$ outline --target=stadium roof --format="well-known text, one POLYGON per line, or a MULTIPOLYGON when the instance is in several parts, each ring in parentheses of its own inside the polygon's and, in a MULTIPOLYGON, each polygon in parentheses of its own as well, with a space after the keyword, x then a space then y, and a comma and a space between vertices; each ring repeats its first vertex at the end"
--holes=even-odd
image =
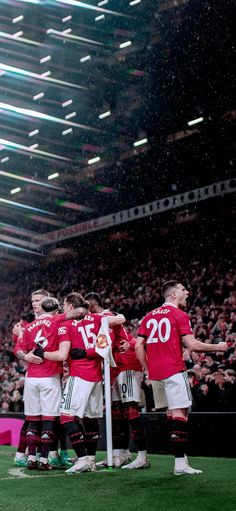
POLYGON ((235 176, 232 126, 235 116, 235 104, 233 98, 232 30, 231 1, 220 2, 197 0, 107 0, 84 2, 72 0, 2 0, 0 18, 1 57, 0 62, 0 241, 1 268, 6 268, 12 260, 17 264, 31 258, 42 257, 38 242, 40 236, 59 229, 164 197, 235 176))

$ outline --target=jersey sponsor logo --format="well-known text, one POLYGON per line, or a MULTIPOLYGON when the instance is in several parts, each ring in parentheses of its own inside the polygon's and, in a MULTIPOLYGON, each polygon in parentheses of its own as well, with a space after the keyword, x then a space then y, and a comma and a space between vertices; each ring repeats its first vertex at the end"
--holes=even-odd
POLYGON ((66 327, 59 327, 58 331, 58 335, 62 335, 66 334, 67 330, 66 331, 66 327))

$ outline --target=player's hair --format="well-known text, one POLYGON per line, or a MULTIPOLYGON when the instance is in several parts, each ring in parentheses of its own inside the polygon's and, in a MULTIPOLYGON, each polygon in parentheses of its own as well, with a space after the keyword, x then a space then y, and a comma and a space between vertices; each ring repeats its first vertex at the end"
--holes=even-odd
POLYGON ((102 300, 99 294, 95 292, 90 292, 86 294, 84 298, 86 299, 84 300, 93 301, 91 300, 96 301, 97 304, 101 307, 103 306, 102 301, 102 300))
POLYGON ((42 309, 46 312, 50 312, 58 310, 59 306, 59 303, 57 299, 53 297, 47 297, 45 298, 44 298, 41 304, 42 309))
POLYGON ((73 305, 75 309, 76 308, 82 307, 83 308, 88 309, 90 305, 90 303, 83 298, 81 294, 76 292, 73 292, 66 295, 65 300, 67 303, 73 305))
POLYGON ((50 295, 50 293, 46 290, 42 288, 40 289, 39 289, 35 291, 32 292, 32 296, 36 294, 43 294, 41 295, 45 296, 49 297, 50 295))
POLYGON ((29 311, 27 312, 23 314, 22 313, 21 319, 28 322, 29 323, 30 323, 35 320, 35 315, 33 311, 29 311))
POLYGON ((180 282, 176 280, 169 280, 171 281, 167 281, 162 285, 161 292, 163 297, 165 298, 170 295, 174 288, 176 288, 177 285, 181 283, 180 282))

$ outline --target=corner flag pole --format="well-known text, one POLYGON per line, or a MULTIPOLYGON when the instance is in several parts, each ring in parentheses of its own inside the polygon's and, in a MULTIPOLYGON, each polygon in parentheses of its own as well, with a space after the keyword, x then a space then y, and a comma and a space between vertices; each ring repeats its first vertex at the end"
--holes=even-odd
POLYGON ((112 428, 111 405, 111 393, 110 370, 110 365, 108 361, 109 360, 104 359, 104 369, 105 391, 105 398, 106 420, 106 436, 107 458, 107 466, 112 468, 113 464, 113 457, 112 452, 113 448, 112 441, 112 428))
POLYGON ((112 342, 109 333, 109 329, 108 322, 106 316, 102 320, 100 329, 98 335, 97 340, 97 344, 95 350, 100 356, 104 358, 104 371, 105 393, 106 420, 106 434, 107 456, 107 466, 112 468, 113 464, 112 448, 113 450, 112 441, 112 427, 111 404, 111 385, 110 370, 110 366, 115 367, 117 366, 112 355, 112 342))

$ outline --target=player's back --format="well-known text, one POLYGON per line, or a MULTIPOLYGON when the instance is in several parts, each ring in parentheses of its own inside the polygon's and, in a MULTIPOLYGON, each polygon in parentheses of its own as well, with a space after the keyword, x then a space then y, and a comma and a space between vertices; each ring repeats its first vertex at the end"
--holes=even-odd
POLYGON ((139 336, 144 337, 145 341, 149 370, 149 378, 155 380, 159 380, 167 378, 185 369, 182 353, 182 335, 190 333, 189 319, 186 313, 171 304, 166 304, 153 310, 144 317, 141 323, 138 334, 139 336))
POLYGON ((74 360, 69 357, 68 361, 70 374, 72 376, 77 376, 88 381, 100 381, 102 378, 102 369, 101 364, 102 360, 94 351, 98 334, 101 326, 102 316, 98 314, 88 314, 81 320, 69 320, 62 324, 66 327, 68 334, 68 339, 71 343, 71 347, 70 350, 77 348, 82 349, 89 353, 93 352, 93 356, 89 356, 78 360, 74 360))
MULTIPOLYGON (((25 328, 21 344, 21 348, 26 352, 33 350, 38 346, 42 347, 46 351, 56 351, 58 348, 58 319, 52 316, 45 314, 36 319, 25 328)), ((28 368, 28 376, 35 377, 45 377, 61 373, 62 371, 62 363, 45 360, 39 365, 29 363, 28 368)))

